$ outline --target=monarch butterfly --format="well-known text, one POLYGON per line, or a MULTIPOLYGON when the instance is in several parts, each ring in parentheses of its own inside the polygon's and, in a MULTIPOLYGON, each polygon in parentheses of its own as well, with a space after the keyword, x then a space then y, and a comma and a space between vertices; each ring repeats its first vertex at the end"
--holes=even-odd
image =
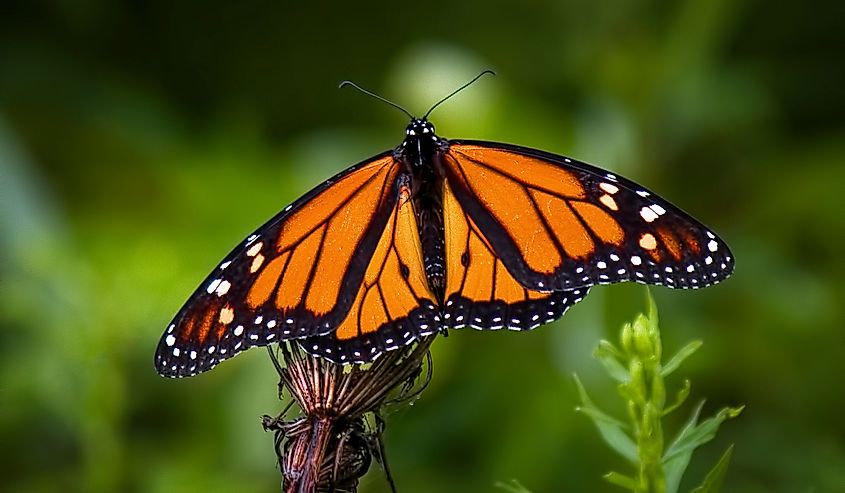
POLYGON ((733 271, 734 259, 726 244, 698 221, 637 183, 574 159, 515 145, 469 140, 448 140, 437 136, 428 116, 438 105, 482 76, 486 71, 433 106, 422 118, 416 118, 400 107, 355 85, 360 90, 394 105, 411 118, 401 145, 346 169, 293 202, 235 247, 191 296, 162 335, 155 357, 156 368, 163 377, 182 377, 198 374, 250 347, 294 339, 308 352, 339 363, 364 363, 426 335, 452 328, 529 330, 556 319, 585 296, 592 285, 632 281, 678 288, 700 288, 726 279, 733 271))

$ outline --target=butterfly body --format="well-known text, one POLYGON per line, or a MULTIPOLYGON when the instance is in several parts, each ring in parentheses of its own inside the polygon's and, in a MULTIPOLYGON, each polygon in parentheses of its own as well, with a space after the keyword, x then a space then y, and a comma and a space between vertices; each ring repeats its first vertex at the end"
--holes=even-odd
POLYGON ((632 181, 579 161, 529 148, 482 141, 449 140, 438 137, 428 120, 412 118, 401 145, 341 172, 284 209, 233 250, 188 300, 162 337, 156 355, 156 367, 162 375, 174 377, 195 375, 250 347, 296 338, 305 350, 340 363, 371 361, 382 353, 408 344, 420 337, 451 328, 528 330, 556 319, 585 296, 592 285, 629 281, 679 288, 696 288, 714 284, 731 275, 734 260, 727 246, 706 227, 671 204, 632 181))
POLYGON ((394 159, 402 165, 404 173, 408 175, 411 199, 414 205, 423 256, 424 269, 429 287, 437 301, 442 303, 445 285, 445 244, 442 203, 444 174, 438 158, 449 149, 449 142, 436 136, 433 124, 423 119, 414 119, 406 128, 406 137, 394 152, 394 159))

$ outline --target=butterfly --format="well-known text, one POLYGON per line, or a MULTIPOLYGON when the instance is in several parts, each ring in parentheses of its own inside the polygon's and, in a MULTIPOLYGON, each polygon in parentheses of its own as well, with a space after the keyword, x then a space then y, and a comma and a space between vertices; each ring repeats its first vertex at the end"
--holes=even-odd
POLYGON ((721 282, 732 273, 735 261, 727 245, 706 226, 634 181, 574 159, 516 145, 470 140, 450 140, 439 137, 428 117, 435 107, 477 79, 483 73, 433 106, 422 118, 411 117, 401 145, 345 169, 289 205, 234 248, 193 293, 161 337, 154 360, 159 373, 170 378, 196 375, 251 347, 295 339, 306 351, 338 363, 364 363, 430 334, 458 328, 529 330, 557 319, 586 295, 591 286, 628 281, 679 288, 700 288, 721 282))

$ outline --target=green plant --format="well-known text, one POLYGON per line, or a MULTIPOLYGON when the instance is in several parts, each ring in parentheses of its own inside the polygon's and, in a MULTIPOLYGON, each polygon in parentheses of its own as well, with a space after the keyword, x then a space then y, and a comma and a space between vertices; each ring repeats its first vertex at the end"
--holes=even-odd
MULTIPOLYGON (((712 439, 723 422, 740 414, 744 406, 723 408, 711 417, 699 422, 703 401, 695 407, 691 416, 672 441, 666 447, 662 422, 663 418, 680 407, 690 394, 690 382, 686 379, 672 403, 666 406, 665 378, 678 369, 680 365, 702 345, 701 341, 690 342, 664 364, 662 360, 662 349, 656 306, 649 294, 648 301, 648 315, 639 314, 632 323, 626 323, 621 331, 619 348, 607 340, 600 341, 594 354, 618 385, 619 394, 626 402, 628 413, 628 424, 602 411, 593 403, 579 379, 574 375, 581 401, 577 411, 586 415, 591 419, 608 445, 636 467, 636 471, 632 476, 613 471, 603 476, 611 483, 637 493, 676 493, 694 450, 712 439)), ((690 493, 714 493, 719 491, 734 447, 730 446, 700 484, 690 493)))

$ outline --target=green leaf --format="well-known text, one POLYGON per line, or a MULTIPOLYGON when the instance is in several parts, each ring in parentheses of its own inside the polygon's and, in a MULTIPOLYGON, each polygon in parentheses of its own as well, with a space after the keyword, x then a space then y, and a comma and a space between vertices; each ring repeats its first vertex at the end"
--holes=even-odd
MULTIPOLYGON (((676 455, 672 458, 668 460, 664 454, 663 462, 666 481, 666 493, 677 493, 682 478, 691 458, 692 450, 690 450, 686 453, 676 455)), ((704 404, 703 400, 694 408, 693 412, 685 425, 679 432, 674 443, 681 441, 685 437, 692 433, 697 423, 700 412, 704 404)))
POLYGON ((717 414, 703 421, 698 425, 693 425, 688 432, 686 427, 667 450, 664 456, 664 461, 669 460, 674 456, 694 449, 713 439, 719 427, 725 420, 734 418, 740 414, 745 406, 741 406, 733 408, 723 408, 717 412, 717 414))
POLYGON ((658 313, 656 304, 652 296, 648 287, 646 287, 646 291, 648 308, 648 317, 653 325, 656 327, 659 325, 658 313))
POLYGON ((691 493, 718 493, 721 489, 731 458, 733 449, 733 445, 730 445, 713 468, 707 474, 702 484, 691 491, 691 493))
POLYGON ((635 479, 631 477, 615 472, 611 472, 604 475, 603 478, 610 483, 632 491, 637 491, 638 485, 635 479))
POLYGON ((515 479, 513 479, 507 483, 499 481, 494 483, 494 487, 502 489, 511 493, 532 493, 515 479))
POLYGON ((685 402, 689 395, 691 390, 691 383, 689 379, 685 379, 683 386, 677 393, 675 401, 669 406, 665 408, 663 412, 663 416, 665 416, 677 409, 685 402))
POLYGON ((627 370, 620 360, 624 356, 609 342, 602 339, 592 355, 602 364, 609 375, 618 382, 623 383, 627 383, 630 379, 627 370))
POLYGON ((745 406, 734 408, 723 408, 716 415, 697 424, 698 418, 704 403, 700 402, 696 407, 691 417, 664 454, 663 459, 667 488, 667 493, 676 493, 684 473, 688 465, 694 449, 712 440, 721 423, 730 418, 736 417, 745 406))
POLYGON ((684 361, 701 347, 703 343, 699 340, 696 340, 689 343, 679 350, 662 368, 661 375, 665 377, 674 372, 684 361))
POLYGON ((608 415, 596 407, 590 399, 582 384, 576 375, 573 376, 583 405, 575 409, 577 412, 581 412, 589 417, 597 428, 605 441, 612 449, 634 464, 637 462, 637 451, 635 442, 625 433, 626 425, 620 421, 608 415))

